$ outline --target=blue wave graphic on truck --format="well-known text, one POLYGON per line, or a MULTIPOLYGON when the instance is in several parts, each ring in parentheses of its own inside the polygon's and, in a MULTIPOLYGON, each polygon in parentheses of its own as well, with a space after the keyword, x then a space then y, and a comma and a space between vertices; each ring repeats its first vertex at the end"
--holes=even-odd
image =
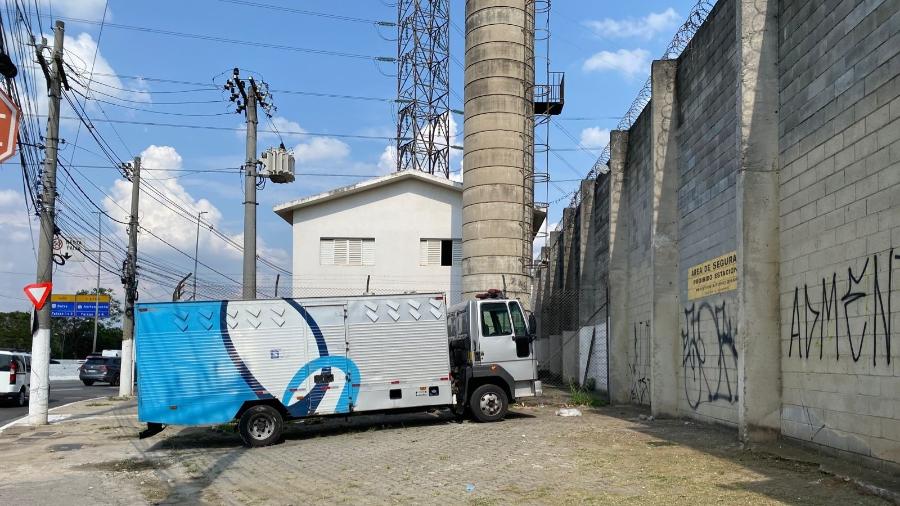
POLYGON ((284 310, 286 304, 305 324, 295 321, 295 327, 260 329, 264 309, 247 309, 251 305, 244 302, 186 302, 142 305, 137 312, 139 371, 142 377, 140 382, 139 415, 141 420, 183 425, 223 423, 233 419, 245 402, 263 399, 276 399, 293 417, 349 412, 357 402, 360 380, 359 368, 348 357, 330 354, 320 325, 307 309, 291 299, 282 299, 277 306, 266 306, 274 314, 271 319, 282 324, 290 317, 284 310), (343 384, 332 409, 321 404, 336 387, 329 382, 318 382, 307 389, 313 376, 337 378, 334 374, 335 369, 344 373, 343 384), (267 349, 274 340, 287 349, 286 357, 267 349), (301 360, 293 370, 290 360, 301 360))

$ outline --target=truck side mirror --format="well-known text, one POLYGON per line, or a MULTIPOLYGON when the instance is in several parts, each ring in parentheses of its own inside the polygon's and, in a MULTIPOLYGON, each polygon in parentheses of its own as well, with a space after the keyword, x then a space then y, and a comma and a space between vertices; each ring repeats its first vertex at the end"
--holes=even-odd
POLYGON ((528 331, 530 336, 535 336, 537 331, 537 323, 536 318, 533 312, 528 312, 528 331))

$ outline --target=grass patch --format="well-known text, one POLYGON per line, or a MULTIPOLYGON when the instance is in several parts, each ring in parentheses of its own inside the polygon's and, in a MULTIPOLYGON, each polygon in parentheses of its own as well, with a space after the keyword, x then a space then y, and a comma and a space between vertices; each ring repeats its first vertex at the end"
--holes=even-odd
POLYGON ((598 407, 606 405, 606 401, 597 397, 595 393, 587 386, 580 386, 574 383, 570 383, 569 387, 570 393, 570 403, 575 406, 598 407))
POLYGON ((148 470, 165 469, 170 465, 159 460, 131 458, 133 459, 126 459, 87 464, 83 464, 77 467, 84 469, 89 469, 116 472, 135 472, 148 470))

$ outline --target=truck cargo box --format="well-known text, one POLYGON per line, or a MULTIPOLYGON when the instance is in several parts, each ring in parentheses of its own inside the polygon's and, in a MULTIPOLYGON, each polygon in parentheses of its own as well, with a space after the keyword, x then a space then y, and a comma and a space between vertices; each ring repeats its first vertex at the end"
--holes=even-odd
POLYGON ((445 301, 442 294, 405 295, 273 300, 143 303, 136 305, 136 366, 138 373, 138 413, 141 421, 163 424, 199 425, 224 423, 233 420, 246 406, 262 402, 274 404, 289 418, 405 408, 451 405, 452 401, 445 301))

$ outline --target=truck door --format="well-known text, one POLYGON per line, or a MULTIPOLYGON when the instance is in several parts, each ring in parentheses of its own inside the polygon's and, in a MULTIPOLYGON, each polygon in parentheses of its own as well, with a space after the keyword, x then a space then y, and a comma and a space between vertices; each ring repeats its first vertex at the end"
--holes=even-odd
POLYGON ((349 412, 351 401, 350 392, 352 368, 348 365, 347 354, 345 305, 303 305, 309 334, 306 339, 308 361, 305 366, 303 388, 307 393, 304 400, 306 404, 305 408, 308 413, 322 415, 349 412))
POLYGON ((479 303, 479 323, 480 329, 479 348, 482 364, 496 364, 502 367, 512 376, 515 381, 525 381, 535 379, 535 375, 531 345, 527 337, 527 330, 522 312, 517 301, 485 301, 479 303))

